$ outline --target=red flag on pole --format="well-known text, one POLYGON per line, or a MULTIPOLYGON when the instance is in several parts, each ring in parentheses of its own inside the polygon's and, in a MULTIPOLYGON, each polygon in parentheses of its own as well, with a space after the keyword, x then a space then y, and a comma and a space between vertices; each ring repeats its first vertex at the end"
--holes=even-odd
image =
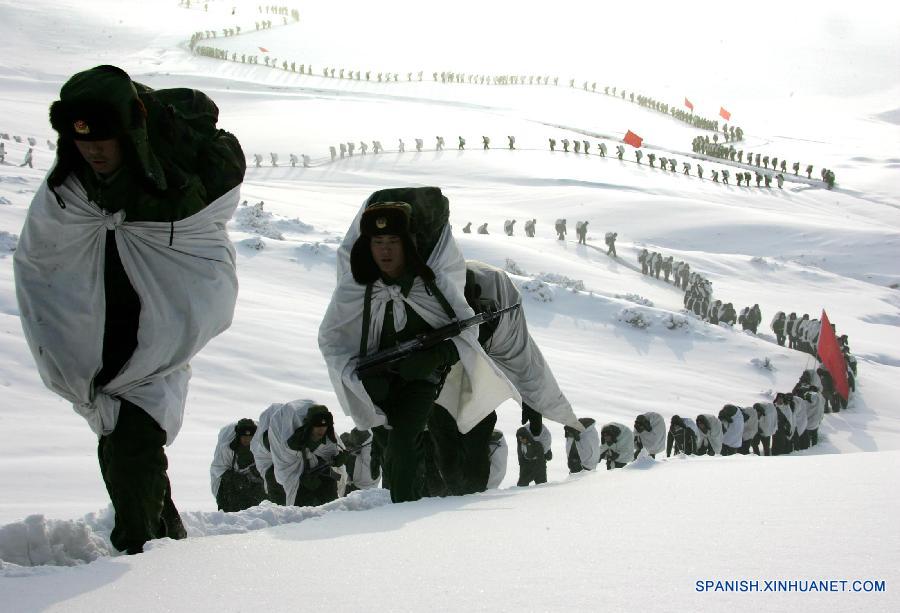
POLYGON ((262 52, 267 53, 270 51, 266 48, 262 47, 258 47, 258 49, 262 52))
POLYGON ((631 131, 629 129, 623 139, 625 143, 637 148, 641 147, 642 142, 642 138, 631 131))
POLYGON ((730 120, 731 114, 731 113, 722 107, 720 107, 720 111, 719 113, 722 118, 726 120, 730 120))
POLYGON ((849 395, 849 388, 847 376, 847 368, 845 360, 827 315, 823 309, 821 320, 821 324, 817 349, 819 358, 832 377, 836 391, 847 401, 849 395))
POLYGON ((694 106, 691 102, 690 100, 685 97, 684 101, 684 105, 692 111, 694 110, 694 106))

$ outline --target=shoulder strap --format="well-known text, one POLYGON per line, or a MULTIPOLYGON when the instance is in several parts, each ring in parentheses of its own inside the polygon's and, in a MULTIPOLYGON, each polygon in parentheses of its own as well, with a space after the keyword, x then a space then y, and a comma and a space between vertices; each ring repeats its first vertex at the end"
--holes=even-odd
POLYGON ((457 318, 455 312, 443 294, 439 289, 434 279, 429 281, 425 281, 425 285, 427 292, 435 297, 448 317, 452 320, 456 320, 457 318))
POLYGON ((360 343, 359 358, 365 357, 367 350, 368 330, 371 317, 371 308, 372 286, 371 283, 366 286, 364 297, 362 327, 362 331, 360 343))

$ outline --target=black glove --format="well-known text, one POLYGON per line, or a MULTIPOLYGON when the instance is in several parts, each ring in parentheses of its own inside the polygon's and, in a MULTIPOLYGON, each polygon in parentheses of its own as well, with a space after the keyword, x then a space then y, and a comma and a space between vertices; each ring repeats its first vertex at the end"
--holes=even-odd
POLYGON ((522 408, 522 417, 521 424, 523 425, 529 422, 529 429, 533 436, 539 436, 542 429, 542 415, 533 409, 528 404, 523 403, 522 408))
POLYGON ((407 381, 424 380, 432 376, 437 370, 456 363, 460 359, 457 350, 452 340, 446 340, 431 348, 413 353, 400 362, 397 369, 400 377, 407 381))
POLYGON ((544 455, 545 460, 548 461, 552 460, 552 451, 548 450, 544 455))
POLYGON ((342 466, 347 463, 351 456, 351 452, 347 450, 341 450, 335 457, 333 461, 333 466, 342 466))

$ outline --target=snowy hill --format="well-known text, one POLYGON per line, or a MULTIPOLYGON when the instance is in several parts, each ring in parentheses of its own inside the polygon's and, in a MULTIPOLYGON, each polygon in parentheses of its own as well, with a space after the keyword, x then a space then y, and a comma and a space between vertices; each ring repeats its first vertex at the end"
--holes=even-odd
MULTIPOLYGON (((540 50, 541 33, 596 18, 565 2, 551 16, 525 10, 518 25, 494 19, 504 11, 492 7, 476 19, 472 2, 444 11, 405 1, 391 8, 353 3, 359 19, 346 19, 344 4, 298 3, 301 21, 214 41, 229 53, 262 53, 315 65, 317 76, 196 56, 187 47, 191 33, 258 21, 257 4, 236 0, 186 8, 175 2, 0 2, 0 132, 36 138, 35 168, 18 168, 28 144, 6 140, 7 159, 0 169, 0 425, 8 437, 0 455, 0 596, 11 610, 145 610, 148 592, 160 610, 282 610, 294 603, 348 610, 670 608, 701 610, 896 610, 900 543, 895 526, 900 426, 894 391, 900 370, 900 207, 897 144, 898 43, 883 33, 900 24, 897 11, 853 20, 840 6, 820 8, 805 30, 777 44, 755 38, 764 59, 789 56, 796 61, 755 88, 730 75, 713 84, 672 60, 664 71, 651 48, 629 57, 628 39, 612 32, 636 16, 627 10, 606 16, 608 43, 619 52, 581 58, 578 46, 540 50), (391 506, 384 491, 360 492, 320 509, 262 507, 237 514, 216 513, 207 473, 219 427, 274 403, 308 396, 333 407, 339 432, 353 425, 339 410, 315 338, 335 282, 335 249, 363 200, 376 189, 403 185, 439 185, 450 200, 453 231, 466 257, 514 270, 517 286, 543 284, 542 297, 524 290, 528 326, 579 416, 631 424, 639 412, 690 415, 717 412, 725 402, 747 405, 791 389, 811 357, 777 345, 767 323, 777 310, 828 314, 859 359, 858 391, 848 411, 825 417, 817 448, 788 457, 642 459, 623 471, 567 476, 561 426, 552 424, 554 458, 546 486, 517 490, 514 458, 499 492, 391 506), (260 152, 265 164, 248 168, 239 209, 228 228, 237 247, 240 294, 233 326, 197 356, 183 431, 168 453, 175 498, 193 539, 156 543, 142 557, 109 557, 107 496, 95 463, 95 437, 69 406, 42 386, 20 328, 11 257, 31 198, 53 161, 46 110, 71 72, 110 61, 152 87, 190 86, 205 90, 221 107, 220 125, 238 135, 248 157, 260 152), (588 79, 645 93, 674 106, 688 93, 708 118, 726 104, 748 135, 741 148, 834 171, 837 189, 789 173, 784 189, 728 186, 708 180, 711 169, 743 169, 691 153, 691 140, 704 131, 619 98, 578 89, 588 79), (763 324, 757 336, 682 314, 682 293, 670 284, 642 275, 635 255, 643 247, 683 260, 712 281, 716 299, 762 307, 763 324), (885 593, 700 593, 696 580, 886 580, 885 593), (434 83, 430 73, 443 70, 558 75, 560 86, 434 83), (644 151, 678 159, 678 173, 665 172, 614 157, 615 146, 629 128, 645 138, 644 151), (320 67, 402 72, 397 84, 324 78, 320 67), (557 241, 552 226, 557 217, 590 221, 587 245, 557 241), (330 161, 328 146, 381 139, 387 152, 330 161), (827 58, 844 89, 822 77, 804 57, 832 42, 827 58), (548 151, 550 137, 591 140, 591 155, 548 151), (440 36, 448 45, 392 44, 394 31, 440 36), (602 238, 606 231, 619 232, 618 259, 608 258, 602 238), (681 174, 681 161, 704 164, 706 179, 681 174), (290 168, 290 153, 311 155, 312 168, 290 168), (461 234, 465 223, 488 223, 490 235, 461 234), (630 308, 651 324, 640 330, 622 320, 630 308), (326 578, 322 591, 299 590, 311 576, 326 578), (537 237, 525 238, 520 226, 537 218, 537 237), (518 219, 515 236, 502 235, 503 220, 518 219), (869 64, 853 73, 858 56, 868 50, 869 64), (404 82, 408 71, 420 71, 424 81, 404 82), (435 135, 446 138, 445 151, 434 151, 435 135), (481 150, 481 135, 491 135, 492 150, 481 150), (608 158, 596 155, 600 140, 609 146, 608 158), (506 135, 516 135, 516 151, 506 149, 506 135), (508 27, 520 33, 501 48, 508 27), (269 152, 280 154, 280 167, 270 167, 269 152), (287 567, 299 582, 281 579, 287 567)), ((647 39, 676 53, 707 53, 689 34, 653 26, 647 39)), ((498 426, 510 437, 520 421, 514 406, 500 412, 498 426)), ((710 54, 711 70, 727 74, 731 63, 710 54)), ((726 48, 737 54, 743 31, 726 48)), ((783 22, 804 11, 786 7, 783 22)))

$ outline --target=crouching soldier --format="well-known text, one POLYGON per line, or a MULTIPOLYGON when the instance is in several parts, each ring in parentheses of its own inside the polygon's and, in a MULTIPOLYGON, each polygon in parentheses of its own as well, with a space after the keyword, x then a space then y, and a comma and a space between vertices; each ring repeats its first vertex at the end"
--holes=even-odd
POLYGON ((550 450, 551 438, 549 430, 543 424, 535 435, 534 430, 534 425, 521 427, 517 431, 517 452, 519 464, 519 478, 516 486, 528 486, 532 482, 540 484, 547 482, 546 469, 547 461, 553 458, 550 450))
POLYGON ((777 410, 774 403, 756 403, 752 406, 757 415, 758 430, 757 439, 762 443, 763 451, 763 455, 768 456, 772 455, 771 446, 771 442, 772 436, 776 433, 778 426, 778 419, 777 410))
POLYGON ((278 482, 275 477, 274 469, 269 438, 269 425, 272 414, 283 404, 278 403, 270 405, 260 416, 258 426, 250 443, 250 447, 257 470, 263 478, 268 500, 279 505, 286 505, 284 488, 278 482))
POLYGON ((490 471, 487 486, 488 489, 495 489, 499 487, 506 475, 508 459, 508 446, 501 430, 494 430, 491 436, 488 446, 490 462, 490 471))
POLYGON ((615 242, 617 238, 617 232, 607 232, 605 235, 605 242, 608 247, 607 255, 615 258, 617 255, 615 247, 615 242))
POLYGON ((50 109, 50 122, 59 135, 56 162, 31 203, 13 262, 21 323, 44 384, 71 402, 99 437, 97 452, 102 476, 116 515, 110 541, 117 550, 140 554, 146 541, 160 537, 183 538, 186 534, 172 499, 164 445, 173 443, 182 424, 191 370, 188 362, 206 343, 230 326, 237 295, 234 250, 225 228, 238 203, 246 160, 235 137, 215 127, 218 109, 202 92, 191 90, 153 90, 132 81, 124 71, 113 66, 99 66, 70 77, 50 109))
POLYGON ((288 506, 316 506, 335 500, 337 496, 337 486, 340 475, 333 468, 343 464, 347 456, 338 448, 333 425, 333 417, 327 408, 310 400, 292 402, 281 406, 271 415, 269 427, 269 439, 276 478, 285 491, 288 506))
POLYGON ((555 230, 558 236, 558 240, 565 240, 566 232, 566 219, 557 219, 555 223, 555 230))
POLYGON ((793 413, 794 425, 794 432, 792 441, 794 450, 804 450, 809 448, 809 434, 807 430, 809 412, 806 399, 799 394, 791 394, 790 406, 793 413))
POLYGON ((772 439, 772 455, 782 455, 791 453, 793 451, 794 417, 793 412, 791 407, 790 394, 778 393, 774 400, 774 405, 777 411, 777 428, 772 439))
POLYGON ((807 418, 806 431, 808 434, 808 443, 810 447, 818 444, 818 429, 824 416, 825 408, 825 400, 823 395, 819 392, 811 390, 804 394, 807 407, 807 418))
POLYGON ((634 457, 634 436, 631 430, 620 423, 612 422, 604 426, 601 431, 600 459, 606 459, 607 470, 622 468, 634 457))
POLYGON ((675 414, 671 419, 667 439, 666 449, 667 457, 670 457, 673 450, 677 454, 692 455, 696 452, 696 448, 699 432, 696 424, 693 419, 687 418, 682 418, 675 414))
POLYGON ((760 455, 759 450, 759 439, 758 432, 759 426, 757 413, 753 407, 741 408, 744 420, 743 428, 742 443, 740 453, 744 455, 749 455, 751 446, 756 455, 760 455))
POLYGON ((343 496, 357 490, 376 488, 380 478, 380 471, 379 454, 373 455, 373 443, 374 439, 370 431, 354 428, 349 432, 345 432, 340 435, 341 444, 346 452, 344 466, 346 477, 343 496))
POLYGON ((636 459, 641 450, 646 450, 648 455, 653 459, 657 453, 662 453, 665 446, 666 436, 666 430, 664 420, 660 414, 653 412, 648 412, 637 417, 634 424, 635 442, 634 458, 636 459))
POLYGON ((524 228, 525 229, 525 233, 527 237, 534 237, 535 233, 536 219, 532 219, 530 220, 526 220, 524 228))
POLYGON ((567 425, 564 429, 568 468, 572 474, 587 470, 595 470, 600 458, 600 445, 599 436, 593 418, 578 418, 585 431, 581 432, 567 425))
POLYGON ((266 497, 262 478, 256 468, 253 455, 250 449, 250 442, 257 428, 252 419, 246 418, 221 429, 210 472, 211 476, 211 488, 219 510, 230 512, 240 511, 258 505, 266 497))
POLYGON ((709 414, 702 414, 697 417, 696 422, 699 431, 696 455, 721 455, 722 451, 722 424, 716 416, 709 414))
POLYGON ((740 452, 743 442, 743 433, 744 429, 743 414, 740 408, 734 405, 726 404, 719 413, 719 421, 721 422, 723 431, 722 440, 722 448, 721 455, 726 456, 732 455, 740 452))

